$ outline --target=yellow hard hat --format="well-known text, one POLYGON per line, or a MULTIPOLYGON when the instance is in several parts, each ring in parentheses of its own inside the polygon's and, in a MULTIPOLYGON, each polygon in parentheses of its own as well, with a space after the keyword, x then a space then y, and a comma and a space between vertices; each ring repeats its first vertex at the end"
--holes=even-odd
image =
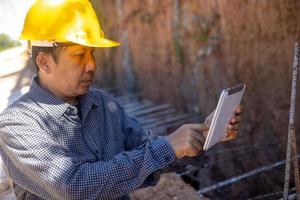
POLYGON ((60 42, 70 42, 86 46, 97 47, 111 47, 118 46, 120 43, 105 38, 100 26, 97 16, 91 4, 88 0, 37 0, 32 6, 28 12, 26 17, 20 39, 29 40, 33 46, 50 46, 55 43, 60 42))

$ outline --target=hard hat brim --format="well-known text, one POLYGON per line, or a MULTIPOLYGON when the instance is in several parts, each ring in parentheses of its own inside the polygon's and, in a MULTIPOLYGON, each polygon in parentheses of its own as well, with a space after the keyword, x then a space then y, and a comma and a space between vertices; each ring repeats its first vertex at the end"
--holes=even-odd
MULTIPOLYGON (((106 38, 101 38, 96 41, 88 41, 84 40, 80 41, 71 41, 71 40, 68 42, 71 42, 75 44, 84 45, 82 46, 97 47, 104 48, 115 47, 120 45, 120 43, 116 42, 106 38)), ((38 40, 29 40, 31 39, 27 40, 30 41, 30 46, 50 47, 56 46, 53 44, 55 43, 64 43, 68 41, 52 41, 38 40)), ((20 40, 24 40, 24 38, 19 38, 20 40)))
POLYGON ((115 47, 120 45, 120 43, 114 41, 106 38, 101 38, 96 41, 86 41, 80 42, 82 41, 73 41, 73 42, 86 46, 95 47, 106 48, 111 47, 115 47))

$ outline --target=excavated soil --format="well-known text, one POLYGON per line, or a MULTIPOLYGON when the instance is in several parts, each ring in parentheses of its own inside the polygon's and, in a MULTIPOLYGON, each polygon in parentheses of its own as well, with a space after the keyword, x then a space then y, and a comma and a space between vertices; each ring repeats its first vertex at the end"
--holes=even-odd
MULTIPOLYGON (((285 150, 290 99, 290 88, 293 59, 294 42, 300 38, 300 0, 253 0, 249 1, 237 0, 192 0, 188 1, 180 0, 167 0, 161 1, 147 0, 143 1, 137 0, 124 1, 120 0, 94 0, 93 2, 107 36, 121 42, 121 47, 97 51, 100 70, 98 80, 98 85, 114 84, 118 87, 133 91, 143 92, 145 98, 149 98, 158 103, 170 102, 174 106, 183 111, 200 113, 204 117, 210 113, 215 107, 221 90, 225 88, 241 82, 246 83, 247 87, 243 101, 244 109, 243 119, 238 138, 233 142, 210 151, 209 160, 210 166, 199 174, 200 187, 205 187, 238 175, 246 173, 257 168, 270 165, 285 158, 285 150)), ((211 192, 210 196, 215 198, 242 199, 261 194, 282 191, 284 170, 282 166, 259 174, 211 192)), ((295 129, 300 130, 300 126, 297 120, 295 129)), ((300 108, 300 100, 295 107, 300 108)))
POLYGON ((161 176, 159 183, 155 187, 151 187, 143 189, 141 189, 131 194, 130 196, 132 200, 154 200, 152 199, 159 200, 209 200, 208 198, 202 197, 201 198, 196 195, 196 192, 194 188, 187 184, 177 175, 173 173, 169 173, 161 176))

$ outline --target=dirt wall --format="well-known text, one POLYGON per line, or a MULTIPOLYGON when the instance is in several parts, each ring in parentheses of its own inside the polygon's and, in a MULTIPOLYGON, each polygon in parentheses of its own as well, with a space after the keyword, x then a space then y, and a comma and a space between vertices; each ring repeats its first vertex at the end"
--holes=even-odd
MULTIPOLYGON (((218 176, 210 170, 206 171, 207 184, 274 162, 284 158, 285 143, 287 128, 290 97, 291 68, 292 64, 294 43, 299 37, 300 33, 300 4, 299 0, 250 0, 246 1, 238 0, 165 0, 161 1, 149 0, 131 0, 127 1, 119 0, 94 0, 93 3, 98 13, 106 35, 122 43, 120 47, 112 49, 102 49, 97 51, 98 64, 100 68, 97 81, 99 85, 104 86, 114 85, 127 91, 136 91, 143 92, 144 96, 158 102, 170 102, 176 107, 184 111, 201 113, 204 117, 215 108, 219 94, 223 88, 242 82, 246 83, 247 91, 243 102, 245 110, 239 137, 236 141, 224 146, 224 149, 239 146, 254 146, 258 144, 279 143, 261 151, 256 151, 246 157, 238 158, 224 166, 215 166, 213 170, 218 172, 218 176)), ((269 181, 261 187, 263 191, 270 191, 282 188, 280 179, 283 172, 278 177, 269 181)), ((266 176, 250 179, 247 186, 238 186, 247 188, 266 176)), ((252 194, 262 192, 254 187, 248 191, 252 194)), ((218 160, 220 156, 212 156, 211 161, 218 160)), ((226 155, 237 155, 237 151, 226 155)), ((296 119, 297 126, 299 131, 299 123, 296 119)), ((300 105, 298 100, 297 107, 300 105)))

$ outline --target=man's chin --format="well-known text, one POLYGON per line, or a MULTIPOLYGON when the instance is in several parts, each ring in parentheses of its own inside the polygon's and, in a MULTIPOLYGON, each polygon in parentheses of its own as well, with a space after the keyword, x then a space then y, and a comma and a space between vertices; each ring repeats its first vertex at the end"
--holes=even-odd
POLYGON ((88 91, 90 87, 91 86, 84 86, 86 87, 81 87, 77 92, 78 96, 85 95, 88 91))

